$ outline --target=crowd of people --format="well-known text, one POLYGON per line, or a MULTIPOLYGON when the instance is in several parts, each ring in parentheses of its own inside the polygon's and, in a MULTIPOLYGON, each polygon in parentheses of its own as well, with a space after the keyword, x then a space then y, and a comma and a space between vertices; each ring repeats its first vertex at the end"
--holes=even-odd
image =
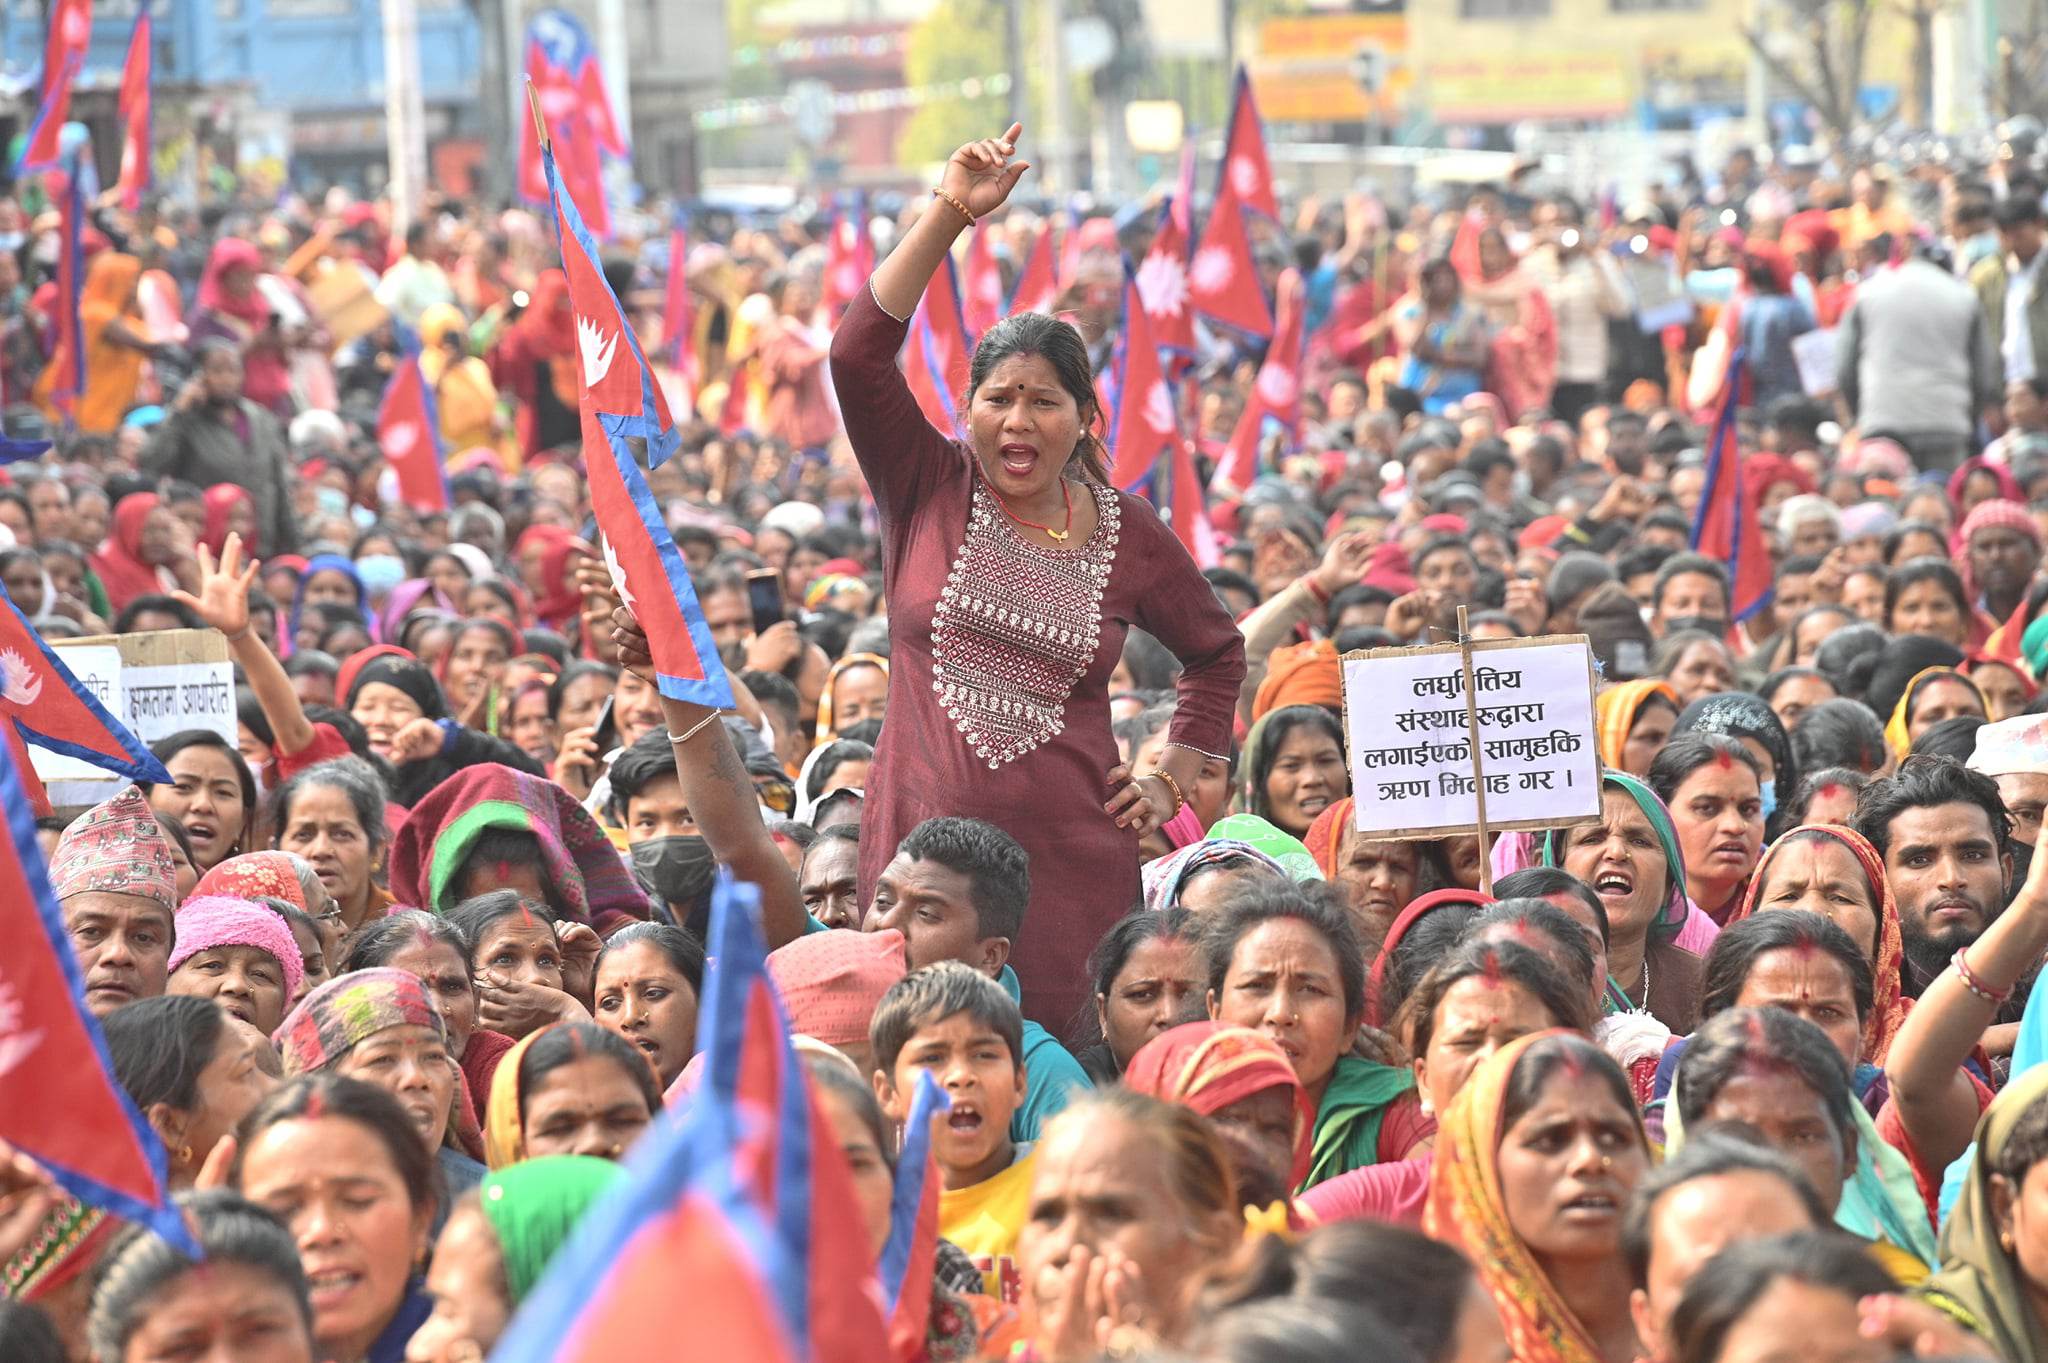
MULTIPOLYGON (((645 475, 682 551, 737 704, 725 713, 666 696, 600 547, 581 469, 577 321, 538 218, 440 204, 394 238, 379 204, 98 210, 85 241, 82 392, 62 394, 54 279, 29 289, 57 224, 10 211, 20 250, 1 253, 0 373, 15 437, 45 422, 57 447, 0 471, 0 587, 45 640, 195 627, 225 636, 239 687, 235 736, 192 729, 151 745, 169 776, 40 827, 51 886, 116 1078, 156 1136, 205 1261, 66 1194, 24 1153, 0 1150, 0 1356, 25 1363, 452 1363, 485 1357, 642 1135, 691 1103, 707 917, 720 868, 757 887, 772 979, 879 1255, 889 1234, 898 1150, 921 1074, 951 1099, 929 1142, 942 1184, 932 1310, 914 1359, 1680 1363, 2048 1356, 2048 859, 2033 856, 2048 803, 2048 396, 2043 189, 2019 140, 1986 167, 1739 157, 1641 203, 1590 210, 1532 176, 1448 199, 1299 201, 1252 226, 1261 275, 1306 297, 1298 429, 1255 430, 1262 476, 1207 502, 1217 561, 1110 476, 1101 377, 1116 349, 1125 258, 1144 257, 1156 204, 1060 224, 1060 314, 1020 313, 981 325, 952 431, 930 425, 898 363, 925 288, 973 232, 1011 283, 1039 234, 1017 127, 959 149, 929 196, 872 225, 880 264, 848 281, 827 219, 737 229, 676 259, 622 240, 604 263, 681 415, 681 451, 645 475), (1599 821, 1487 838, 1379 840, 1348 770, 1341 655, 1452 638, 1462 609, 1474 638, 1585 634, 1598 667, 1599 821), (402 499, 376 437, 378 399, 414 345, 437 400, 452 506, 428 512, 402 499), (1738 603, 1729 563, 1691 551, 1695 514, 1740 450, 1741 500, 1772 564, 1768 598, 1738 603), (664 338, 665 271, 687 275, 692 333, 664 338)), ((1204 324, 1176 367, 1199 469, 1213 469, 1247 408, 1266 343, 1204 324)))

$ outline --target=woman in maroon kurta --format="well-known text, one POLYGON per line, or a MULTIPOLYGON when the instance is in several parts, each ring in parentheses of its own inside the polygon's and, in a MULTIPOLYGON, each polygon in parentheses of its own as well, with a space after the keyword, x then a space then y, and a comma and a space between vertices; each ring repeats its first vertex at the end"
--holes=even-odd
POLYGON ((860 875, 863 903, 904 836, 925 819, 948 815, 984 818, 1015 837, 1030 855, 1031 910, 1013 953, 1028 1014, 1059 1029, 1090 996, 1084 958, 1106 927, 1140 900, 1138 839, 1176 813, 1206 754, 1225 754, 1244 665, 1242 638, 1181 544, 1149 504, 1105 484, 1101 445, 1087 430, 1098 415, 1082 342, 1069 326, 1038 315, 1007 319, 982 337, 971 371, 964 446, 928 425, 896 363, 911 312, 959 232, 1002 204, 1026 165, 1010 161, 1019 127, 954 153, 933 201, 849 308, 832 342, 831 365, 845 425, 880 513, 892 654, 888 715, 866 792, 860 875), (1157 771, 1135 776, 1117 763, 1106 685, 1132 626, 1157 636, 1183 663, 1169 745, 1157 771))

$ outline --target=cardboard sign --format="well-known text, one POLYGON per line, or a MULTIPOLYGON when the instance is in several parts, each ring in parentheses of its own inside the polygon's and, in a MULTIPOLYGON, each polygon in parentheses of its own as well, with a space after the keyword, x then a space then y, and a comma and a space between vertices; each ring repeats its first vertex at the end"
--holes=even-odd
POLYGON ((1486 829, 1493 831, 1559 828, 1599 821, 1601 809, 1600 764, 1596 738, 1593 668, 1586 636, 1574 635, 1355 652, 1342 659, 1346 735, 1358 831, 1380 840, 1434 838, 1486 829), (1483 818, 1478 793, 1480 780, 1486 783, 1483 818), (1472 695, 1466 694, 1468 648, 1472 695), (1476 765, 1471 734, 1478 730, 1476 765))
MULTIPOLYGON (((100 636, 53 642, 52 647, 85 686, 146 745, 189 729, 207 729, 235 744, 238 732, 233 666, 224 635, 208 628, 100 636)), ((85 762, 32 745, 30 751, 36 772, 49 788, 53 804, 64 807, 94 804, 122 784, 122 779, 85 762)))

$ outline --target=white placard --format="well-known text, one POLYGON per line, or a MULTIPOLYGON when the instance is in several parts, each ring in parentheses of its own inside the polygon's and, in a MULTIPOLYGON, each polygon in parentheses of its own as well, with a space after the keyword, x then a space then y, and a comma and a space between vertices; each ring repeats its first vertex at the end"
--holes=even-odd
POLYGON ((1838 353, 1836 328, 1809 331, 1793 338, 1790 346, 1802 388, 1809 397, 1823 397, 1836 393, 1838 377, 1838 353))
POLYGON ((122 677, 124 708, 116 713, 145 746, 184 730, 205 729, 220 734, 232 744, 238 738, 237 715, 232 663, 224 662, 192 662, 124 667, 122 677))
MULTIPOLYGON (((1477 829, 1478 810, 1461 649, 1455 645, 1349 653, 1343 660, 1345 716, 1357 829, 1379 839, 1432 838, 1477 829)), ((1486 825, 1491 830, 1554 828, 1598 820, 1601 806, 1591 659, 1585 635, 1474 643, 1471 647, 1481 766, 1486 784, 1486 825)))

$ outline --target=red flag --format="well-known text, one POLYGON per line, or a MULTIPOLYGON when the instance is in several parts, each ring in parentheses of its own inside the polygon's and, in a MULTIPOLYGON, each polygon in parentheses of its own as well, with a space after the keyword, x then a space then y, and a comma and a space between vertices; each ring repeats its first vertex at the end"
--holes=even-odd
POLYGON ((1116 412, 1110 428, 1111 482, 1117 488, 1135 491, 1150 480, 1162 455, 1182 441, 1171 389, 1161 364, 1158 344, 1149 314, 1142 301, 1143 271, 1131 272, 1127 267, 1123 301, 1125 322, 1120 336, 1115 367, 1116 412))
POLYGON ((41 93, 36 115, 27 134, 16 173, 52 168, 60 164, 60 132, 68 119, 72 85, 84 64, 91 37, 92 17, 91 0, 53 0, 49 7, 41 93))
POLYGON ((616 121, 599 62, 594 55, 584 62, 576 81, 581 115, 586 121, 599 147, 612 156, 622 158, 628 155, 629 147, 616 121))
POLYGON ((663 349, 667 352, 669 364, 681 385, 681 398, 688 409, 694 411, 702 379, 701 364, 695 348, 695 306, 688 282, 686 265, 688 248, 687 232, 679 220, 671 230, 668 247, 669 263, 665 291, 662 329, 663 349))
POLYGON ((649 638, 659 691, 671 698, 723 709, 733 704, 730 685, 684 564, 642 471, 634 443, 643 442, 649 468, 659 464, 681 443, 664 399, 618 301, 596 264, 596 248, 572 198, 561 193, 550 148, 542 147, 543 163, 549 181, 575 324, 583 384, 580 402, 584 457, 593 510, 603 535, 605 558, 615 586, 649 638))
POLYGON ((1241 204, 1274 220, 1280 218, 1262 126, 1246 71, 1241 65, 1236 74, 1235 97, 1217 197, 1220 201, 1227 193, 1236 198, 1241 204))
POLYGON ((1205 569, 1221 565, 1224 545, 1210 518, 1191 443, 1183 440, 1175 443, 1167 476, 1168 488, 1164 498, 1159 497, 1156 476, 1154 486, 1154 499, 1183 545, 1200 568, 1205 569))
POLYGON ((1279 286, 1279 324, 1227 448, 1212 477, 1211 490, 1222 496, 1239 497, 1261 473, 1261 449, 1269 421, 1286 427, 1292 444, 1300 425, 1300 371, 1303 349, 1302 328, 1306 289, 1299 272, 1291 268, 1282 275, 1279 286))
POLYGON ((197 1257, 181 1218, 169 1199, 166 1154, 160 1140, 116 1080, 97 1019, 85 1004, 84 984, 36 839, 35 820, 11 754, 0 757, 0 804, 4 804, 8 835, 0 840, 0 935, 8 944, 0 972, 0 1079, 13 1099, 0 1104, 0 1139, 48 1168, 62 1187, 86 1204, 141 1223, 197 1257))
MULTIPOLYGON (((557 164, 557 174, 577 204, 590 231, 601 240, 611 236, 611 221, 602 182, 602 153, 625 156, 628 148, 615 122, 593 42, 579 21, 564 11, 549 8, 536 14, 528 26, 525 71, 537 99, 557 164)), ((540 136, 531 119, 522 119, 518 173, 521 195, 531 202, 546 202, 549 192, 542 164, 540 136)))
POLYGON ((1272 336, 1275 325, 1253 260, 1240 202, 1226 186, 1213 207, 1189 269, 1189 291, 1194 310, 1219 323, 1256 336, 1272 336))
POLYGON ((1447 256, 1463 283, 1476 284, 1485 280, 1480 256, 1479 239, 1485 222, 1478 212, 1468 211, 1461 217, 1447 256))
POLYGON ((117 116, 122 131, 120 172, 117 184, 123 209, 132 213, 139 209, 142 193, 154 184, 151 150, 152 122, 153 22, 151 4, 139 4, 123 68, 117 103, 117 116))
POLYGON ((385 391, 378 414, 377 431, 380 448, 395 477, 399 498, 416 512, 445 512, 451 504, 445 474, 445 456, 434 395, 416 354, 399 365, 385 391))
POLYGON ((959 420, 955 404, 966 388, 972 345, 964 323, 954 264, 949 256, 934 276, 912 317, 902 362, 906 380, 927 420, 943 433, 958 434, 959 420))
POLYGON ((977 228, 971 233, 962 276, 962 303, 963 319, 969 337, 978 337, 1004 316, 1004 290, 1000 270, 994 255, 988 233, 977 228))
POLYGON ((1059 289, 1055 273, 1054 230, 1052 220, 1046 219, 1041 224, 1016 280, 1007 310, 1011 314, 1026 312, 1051 312, 1057 302, 1059 289))
POLYGON ((1730 359, 1720 398, 1706 469, 1706 480, 1691 536, 1691 548, 1726 565, 1730 581, 1731 627, 1745 622, 1770 603, 1773 591, 1773 566, 1761 533, 1754 504, 1747 492, 1735 429, 1736 409, 1744 368, 1744 354, 1738 349, 1730 359))
POLYGON ((1158 344, 1191 358, 1195 350, 1194 309, 1191 297, 1187 254, 1188 240, 1181 224, 1182 215, 1177 204, 1169 204, 1162 210, 1156 234, 1135 275, 1135 286, 1140 308, 1158 344))
POLYGON ((863 196, 857 197, 851 210, 836 213, 829 232, 822 295, 829 316, 836 322, 846 307, 865 287, 875 267, 874 249, 867 222, 863 196))
POLYGON ((82 251, 82 233, 86 212, 81 183, 79 156, 74 154, 67 170, 51 174, 51 187, 59 199, 60 217, 55 340, 51 361, 55 374, 48 394, 55 405, 69 417, 76 398, 82 393, 85 378, 84 341, 80 306, 85 272, 82 251))
POLYGON ((938 1163, 930 1158, 932 1122, 951 1108, 950 1100, 928 1071, 920 1071, 903 1133, 892 1203, 891 1232, 880 1259, 879 1270, 885 1295, 893 1302, 889 1320, 890 1340, 898 1358, 918 1358, 927 1339, 934 1272, 936 1265, 941 1178, 938 1163))

